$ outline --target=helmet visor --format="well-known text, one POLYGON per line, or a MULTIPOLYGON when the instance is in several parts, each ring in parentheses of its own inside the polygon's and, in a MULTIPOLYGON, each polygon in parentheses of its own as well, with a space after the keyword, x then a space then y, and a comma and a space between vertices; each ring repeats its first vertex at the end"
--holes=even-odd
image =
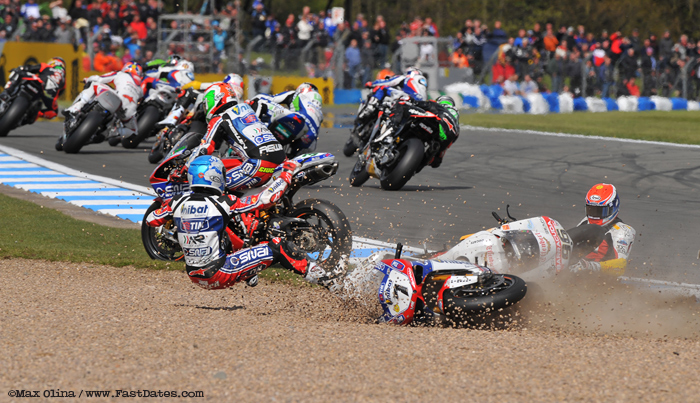
POLYGON ((586 214, 589 219, 601 220, 607 218, 609 215, 610 210, 609 206, 600 206, 586 205, 586 214))

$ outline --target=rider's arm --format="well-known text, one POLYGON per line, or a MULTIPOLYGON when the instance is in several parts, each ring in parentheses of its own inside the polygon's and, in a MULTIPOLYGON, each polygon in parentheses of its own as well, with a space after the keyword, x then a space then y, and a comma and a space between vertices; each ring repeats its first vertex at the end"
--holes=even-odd
POLYGON ((391 87, 397 86, 401 84, 405 78, 406 77, 402 75, 398 75, 391 78, 383 80, 377 80, 371 83, 372 87, 384 86, 391 87))
POLYGON ((173 201, 178 199, 182 196, 180 194, 173 199, 169 202, 162 206, 158 209, 151 212, 146 219, 146 224, 153 227, 157 227, 163 225, 172 218, 173 212, 171 206, 173 201))
POLYGON ((109 73, 102 75, 95 75, 91 76, 86 79, 86 82, 91 82, 104 84, 108 84, 113 82, 116 77, 118 73, 117 71, 109 73))
POLYGON ((271 96, 270 97, 271 101, 276 103, 278 104, 291 105, 295 92, 296 91, 287 91, 271 96))

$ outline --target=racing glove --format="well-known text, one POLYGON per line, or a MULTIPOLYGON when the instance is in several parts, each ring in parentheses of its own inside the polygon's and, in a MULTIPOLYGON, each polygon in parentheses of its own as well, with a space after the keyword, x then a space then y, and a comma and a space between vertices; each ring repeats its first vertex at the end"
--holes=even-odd
POLYGON ((49 111, 41 111, 37 114, 39 118, 52 119, 57 116, 57 112, 53 111, 47 110, 49 111))
POLYGON ((290 160, 286 160, 282 165, 283 169, 282 173, 280 174, 280 178, 288 184, 291 184, 292 179, 295 173, 297 173, 300 168, 300 165, 294 161, 290 160))

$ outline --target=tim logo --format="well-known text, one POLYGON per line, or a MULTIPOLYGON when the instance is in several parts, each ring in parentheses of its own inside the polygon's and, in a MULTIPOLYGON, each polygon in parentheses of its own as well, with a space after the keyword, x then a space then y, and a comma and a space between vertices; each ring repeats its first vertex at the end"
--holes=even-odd
POLYGON ((187 206, 183 206, 180 213, 185 214, 191 215, 200 214, 206 214, 208 210, 208 206, 198 206, 191 205, 187 206))
POLYGON ((180 221, 180 231, 185 232, 197 232, 205 230, 209 228, 209 222, 206 220, 190 220, 186 221, 180 221))

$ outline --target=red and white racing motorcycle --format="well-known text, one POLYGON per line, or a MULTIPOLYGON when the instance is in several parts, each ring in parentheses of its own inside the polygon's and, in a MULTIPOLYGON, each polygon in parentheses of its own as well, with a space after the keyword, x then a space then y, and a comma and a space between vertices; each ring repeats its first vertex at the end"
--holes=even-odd
POLYGON ((585 224, 567 231, 554 219, 544 216, 518 220, 508 215, 512 221, 502 219, 494 212, 494 216, 501 226, 463 236, 460 243, 446 251, 437 253, 434 258, 466 261, 486 266, 497 271, 511 272, 528 278, 543 277, 554 275, 569 267, 570 262, 575 262, 595 249, 604 239, 605 231, 601 226, 585 224))

